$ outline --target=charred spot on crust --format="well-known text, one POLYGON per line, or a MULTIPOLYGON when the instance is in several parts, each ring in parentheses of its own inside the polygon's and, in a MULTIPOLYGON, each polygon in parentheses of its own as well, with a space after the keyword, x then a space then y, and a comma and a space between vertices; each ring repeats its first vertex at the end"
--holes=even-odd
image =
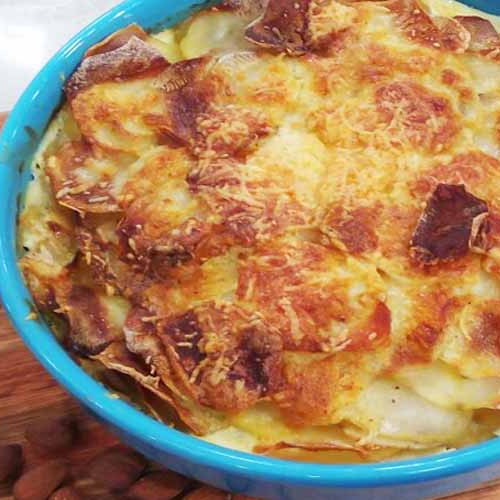
POLYGON ((206 69, 209 59, 201 57, 174 63, 165 70, 158 79, 159 83, 164 95, 167 112, 163 114, 150 114, 144 117, 145 123, 155 128, 161 140, 166 143, 170 143, 176 146, 188 146, 192 144, 196 133, 196 120, 199 115, 207 110, 214 93, 214 84, 213 80, 208 81, 201 78, 206 69))
POLYGON ((180 363, 187 374, 191 375, 200 362, 204 360, 206 355, 200 351, 199 344, 202 338, 202 331, 196 315, 193 311, 189 311, 165 325, 160 336, 166 339, 168 344, 172 345, 179 358, 180 363))
POLYGON ((86 286, 78 285, 73 285, 64 301, 63 307, 68 318, 70 326, 69 337, 69 343, 72 349, 83 356, 96 355, 107 347, 112 342, 113 338, 112 333, 108 327, 104 312, 94 291, 86 286))
POLYGON ((476 16, 456 16, 454 19, 460 23, 470 34, 470 41, 468 50, 475 52, 480 52, 498 48, 500 48, 500 37, 494 26, 489 20, 476 16))
POLYGON ((229 206, 228 206, 224 213, 225 219, 223 223, 224 227, 235 239, 238 243, 244 246, 250 246, 254 244, 256 239, 257 231, 254 226, 256 219, 255 215, 247 212, 246 207, 243 205, 234 204, 229 206))
POLYGON ((186 86, 186 87, 169 95, 169 108, 171 116, 172 127, 171 134, 183 142, 187 144, 191 143, 196 133, 197 119, 199 115, 207 111, 209 105, 208 90, 205 86, 186 86))
POLYGON ((78 93, 96 84, 112 81, 120 81, 156 73, 161 71, 167 67, 169 63, 158 50, 147 44, 136 36, 132 36, 125 44, 114 50, 93 55, 84 59, 79 67, 66 84, 65 89, 66 95, 69 101, 73 100, 78 93))
POLYGON ((229 92, 228 82, 210 71, 212 59, 202 57, 173 64, 158 78, 164 94, 166 112, 162 114, 150 114, 145 117, 145 122, 155 128, 161 141, 176 146, 187 146, 192 154, 198 157, 226 157, 246 154, 254 146, 258 139, 269 134, 271 129, 265 114, 234 104, 222 104, 217 101, 229 92))
POLYGON ((428 201, 415 230, 411 243, 410 253, 413 259, 424 265, 432 265, 442 261, 452 260, 466 255, 470 247, 477 241, 482 238, 482 233, 487 230, 486 217, 489 208, 484 201, 467 192, 463 185, 438 184, 428 201))
POLYGON ((253 323, 247 313, 236 306, 209 303, 166 322, 160 327, 159 336, 166 347, 170 363, 176 376, 185 383, 185 388, 200 404, 217 410, 228 411, 239 411, 249 407, 261 398, 276 392, 281 387, 282 377, 282 355, 283 347, 280 334, 259 321, 253 323))
POLYGON ((132 217, 122 219, 117 230, 122 251, 121 258, 123 262, 131 263, 139 270, 153 277, 163 278, 167 276, 171 268, 181 265, 193 259, 198 249, 209 235, 211 231, 211 225, 192 217, 186 220, 178 226, 173 228, 166 227, 164 231, 157 232, 157 227, 150 228, 149 224, 153 222, 130 216, 132 217))
MULTIPOLYGON (((282 380, 282 353, 283 347, 279 334, 260 322, 254 325, 229 324, 231 339, 225 339, 223 334, 216 340, 223 343, 226 347, 220 352, 207 353, 207 364, 201 371, 200 383, 203 390, 201 401, 206 405, 222 411, 240 411, 253 405, 260 399, 274 394, 281 388, 282 380)), ((207 339, 204 339, 204 349, 210 349, 207 339)), ((232 321, 233 317, 227 320, 232 321)))
POLYGON ((258 45, 280 51, 284 51, 292 55, 297 55, 304 54, 307 49, 307 16, 310 0, 270 0, 265 13, 248 27, 245 33, 247 39, 252 42, 258 45))
POLYGON ((84 56, 85 58, 108 52, 111 52, 125 45, 132 37, 136 37, 141 40, 145 41, 147 37, 147 33, 137 24, 132 24, 124 28, 113 33, 102 41, 88 49, 84 56))
POLYGON ((279 335, 273 335, 255 328, 249 328, 243 332, 237 352, 238 359, 227 376, 231 380, 242 380, 247 389, 255 391, 261 397, 276 391, 280 385, 281 373, 281 365, 280 361, 282 348, 282 343, 279 335))
POLYGON ((248 27, 245 33, 247 40, 262 47, 281 52, 285 52, 293 56, 299 56, 311 51, 322 52, 330 46, 335 46, 335 39, 352 25, 357 15, 357 10, 352 7, 333 0, 270 0, 264 13, 252 23, 248 27))
POLYGON ((470 36, 468 32, 457 20, 443 17, 434 17, 430 15, 425 11, 417 0, 390 0, 386 5, 393 12, 397 15, 398 23, 409 39, 426 46, 439 50, 443 50, 455 52, 464 52, 468 47, 470 36))
POLYGON ((187 262, 192 259, 192 254, 183 247, 173 247, 165 251, 160 252, 153 250, 153 251, 150 257, 151 261, 152 268, 158 268, 165 265, 169 268, 178 266, 187 262))
POLYGON ((135 306, 130 310, 126 320, 125 327, 127 329, 135 332, 139 332, 143 335, 154 335, 156 331, 155 323, 152 321, 148 321, 148 317, 152 314, 148 311, 149 310, 139 306, 135 306))

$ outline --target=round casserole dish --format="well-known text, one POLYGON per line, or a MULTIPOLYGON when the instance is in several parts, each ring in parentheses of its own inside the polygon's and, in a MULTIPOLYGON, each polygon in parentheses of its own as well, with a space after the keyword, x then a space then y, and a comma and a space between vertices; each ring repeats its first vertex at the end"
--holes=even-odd
MULTIPOLYGON (((457 451, 413 460, 365 465, 317 465, 285 461, 243 453, 210 444, 159 423, 122 401, 110 398, 107 390, 76 365, 58 343, 44 323, 27 319, 31 305, 31 299, 18 269, 15 246, 16 219, 23 190, 29 178, 30 160, 47 125, 62 99, 62 81, 70 75, 88 48, 113 32, 133 22, 152 30, 173 24, 185 17, 194 9, 204 6, 195 0, 180 0, 173 2, 158 0, 127 0, 92 24, 65 45, 44 68, 24 93, 11 114, 0 138, 0 295, 10 318, 28 346, 49 372, 74 396, 99 419, 105 423, 124 440, 153 459, 181 473, 225 489, 271 499, 301 499, 309 496, 315 499, 348 498, 356 500, 381 499, 415 500, 444 495, 470 487, 476 483, 489 480, 500 474, 500 440, 496 439, 457 451)), ((485 0, 466 2, 478 8, 492 8, 485 0)))

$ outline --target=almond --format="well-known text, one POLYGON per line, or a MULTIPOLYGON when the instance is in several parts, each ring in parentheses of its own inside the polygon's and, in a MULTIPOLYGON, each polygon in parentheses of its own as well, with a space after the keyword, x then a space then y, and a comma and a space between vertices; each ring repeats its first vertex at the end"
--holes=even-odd
POLYGON ((21 476, 14 485, 13 492, 15 500, 46 500, 50 495, 64 480, 68 474, 68 468, 66 462, 62 460, 53 460, 44 463, 30 470, 21 476))
POLYGON ((38 420, 30 424, 25 431, 25 436, 29 443, 33 445, 37 449, 48 452, 59 452, 67 450, 74 444, 77 434, 77 426, 75 421, 72 417, 63 416, 38 420))
POLYGON ((23 451, 21 445, 17 444, 10 444, 12 445, 0 446, 0 483, 8 481, 17 478, 21 470, 23 462, 23 451))
POLYGON ((215 488, 208 486, 204 486, 195 490, 194 490, 184 497, 184 500, 231 500, 231 494, 215 488))
POLYGON ((147 465, 146 459, 138 453, 132 450, 120 447, 115 447, 95 457, 89 464, 89 475, 98 484, 112 491, 120 491, 129 488, 141 475, 144 471, 147 465))
POLYGON ((182 476, 171 471, 166 470, 162 471, 151 472, 132 485, 127 494, 128 498, 132 500, 169 500, 173 498, 183 491, 189 482, 189 480, 182 476))
POLYGON ((49 500, 82 500, 83 497, 80 495, 76 489, 70 486, 66 486, 59 489, 50 496, 49 500))

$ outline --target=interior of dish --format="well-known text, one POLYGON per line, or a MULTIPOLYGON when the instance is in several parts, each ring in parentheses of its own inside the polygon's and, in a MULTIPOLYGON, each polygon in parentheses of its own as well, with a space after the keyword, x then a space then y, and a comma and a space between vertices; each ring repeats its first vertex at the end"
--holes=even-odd
POLYGON ((500 429, 500 167, 500 40, 498 19, 451 1, 396 0, 355 2, 328 0, 230 0, 196 14, 177 27, 149 35, 134 24, 92 48, 65 86, 67 101, 52 122, 34 160, 19 229, 20 265, 39 309, 63 343, 84 368, 114 391, 159 419, 221 445, 285 458, 332 463, 379 461, 440 452, 490 438, 500 429))

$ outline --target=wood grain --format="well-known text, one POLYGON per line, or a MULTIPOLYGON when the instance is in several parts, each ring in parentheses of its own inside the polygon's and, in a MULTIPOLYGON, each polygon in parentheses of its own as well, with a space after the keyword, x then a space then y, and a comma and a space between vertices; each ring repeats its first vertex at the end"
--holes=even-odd
MULTIPOLYGON (((71 464, 74 477, 81 477, 80 469, 95 455, 107 447, 117 443, 116 438, 87 414, 75 400, 50 377, 25 346, 10 324, 4 312, 0 306, 0 444, 21 443, 25 445, 26 469, 48 458, 38 454, 27 445, 23 435, 27 425, 37 419, 52 415, 72 414, 78 420, 81 431, 81 438, 73 450, 65 455, 71 464)), ((500 500, 500 479, 473 491, 452 496, 446 497, 447 500, 500 500)), ((85 494, 102 499, 107 498, 104 492, 87 480, 79 480, 78 485, 85 494)), ((7 487, 0 485, 0 500, 12 500, 7 487)), ((0 130, 6 117, 6 113, 0 113, 0 130)))
MULTIPOLYGON (((101 450, 116 443, 116 438, 85 413, 76 401, 71 397, 49 376, 24 345, 9 323, 4 312, 0 310, 0 444, 21 443, 25 445, 24 432, 27 425, 37 419, 53 415, 75 415, 81 430, 81 438, 73 450, 66 454, 72 465, 72 471, 75 476, 79 476, 79 469, 101 450)), ((28 468, 47 459, 47 455, 38 454, 28 446, 25 446, 26 466, 28 468)), ((80 485, 88 494, 92 493, 99 494, 99 490, 84 482, 80 485)), ((0 499, 6 500, 11 498, 6 487, 0 487, 0 499)))

